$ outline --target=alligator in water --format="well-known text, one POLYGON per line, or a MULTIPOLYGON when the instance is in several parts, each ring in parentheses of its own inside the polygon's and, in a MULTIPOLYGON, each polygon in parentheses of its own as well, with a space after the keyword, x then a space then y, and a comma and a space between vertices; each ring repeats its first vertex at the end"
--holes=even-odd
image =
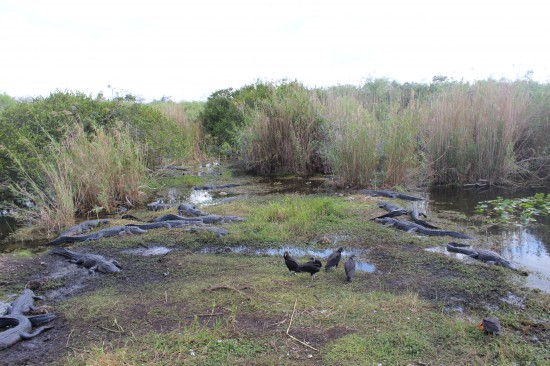
POLYGON ((11 303, 7 310, 7 314, 24 314, 31 311, 35 309, 34 300, 44 300, 44 297, 40 296, 36 296, 32 290, 28 289, 24 289, 21 295, 15 300, 11 303))
POLYGON ((0 317, 0 329, 8 328, 0 332, 0 350, 6 349, 21 340, 31 339, 46 330, 52 328, 52 326, 42 326, 31 333, 33 326, 37 326, 53 320, 56 316, 53 314, 46 314, 29 317, 21 314, 11 314, 0 317))
POLYGON ((374 218, 370 220, 374 220, 378 218, 393 217, 404 215, 409 213, 409 211, 395 204, 384 201, 379 201, 377 206, 384 209, 389 212, 385 214, 374 218))
POLYGON ((115 260, 106 260, 103 256, 94 254, 84 253, 79 253, 75 252, 62 248, 54 248, 48 253, 60 255, 71 259, 71 262, 76 264, 81 265, 86 268, 92 273, 95 271, 99 272, 108 273, 115 273, 120 272, 122 266, 115 260))
POLYGON ((186 215, 195 217, 200 216, 205 216, 209 215, 209 213, 199 210, 193 205, 186 203, 181 203, 178 207, 178 213, 181 215, 186 214, 186 215))
POLYGON ((140 227, 128 226, 114 226, 112 227, 106 228, 93 233, 87 235, 73 236, 60 236, 52 241, 44 245, 54 245, 66 243, 80 242, 99 239, 103 237, 109 237, 118 235, 129 234, 141 234, 147 231, 139 228, 140 227))
POLYGON ((103 224, 109 223, 112 219, 98 219, 94 220, 91 220, 82 222, 71 227, 66 230, 59 235, 60 236, 71 236, 81 234, 87 232, 93 228, 103 224))
POLYGON ((230 183, 229 184, 217 185, 205 185, 201 186, 193 187, 194 190, 210 190, 228 188, 240 186, 240 184, 230 183))
POLYGON ((451 242, 447 244, 447 251, 452 252, 464 254, 470 257, 484 262, 490 264, 498 265, 518 272, 523 275, 527 275, 527 272, 519 270, 512 265, 511 262, 502 257, 495 252, 490 250, 469 248, 468 249, 469 245, 451 242))
POLYGON ((380 196, 392 198, 400 198, 406 200, 417 201, 421 201, 424 199, 417 197, 413 196, 394 191, 384 190, 372 190, 367 189, 363 190, 360 190, 359 193, 360 193, 368 195, 375 197, 380 196))
POLYGON ((419 212, 417 208, 413 206, 413 208, 410 212, 410 216, 411 218, 415 223, 430 229, 440 229, 436 226, 432 225, 421 219, 420 220, 420 216, 422 216, 427 217, 425 213, 421 212, 419 212))
POLYGON ((379 218, 374 221, 379 222, 387 226, 393 226, 401 230, 408 232, 417 232, 425 235, 432 236, 449 236, 457 238, 468 239, 474 239, 474 238, 464 234, 452 231, 440 230, 429 229, 418 224, 407 221, 402 220, 398 220, 391 218, 379 218))

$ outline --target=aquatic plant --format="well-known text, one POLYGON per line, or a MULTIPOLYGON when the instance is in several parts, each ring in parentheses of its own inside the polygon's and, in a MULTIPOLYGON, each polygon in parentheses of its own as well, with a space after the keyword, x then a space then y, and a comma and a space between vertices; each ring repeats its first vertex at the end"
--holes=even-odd
POLYGON ((536 221, 536 217, 543 216, 548 216, 550 213, 550 194, 536 193, 535 195, 528 197, 510 199, 499 197, 497 199, 480 202, 476 207, 476 212, 480 214, 484 214, 501 222, 519 221, 521 223, 526 223, 536 221))

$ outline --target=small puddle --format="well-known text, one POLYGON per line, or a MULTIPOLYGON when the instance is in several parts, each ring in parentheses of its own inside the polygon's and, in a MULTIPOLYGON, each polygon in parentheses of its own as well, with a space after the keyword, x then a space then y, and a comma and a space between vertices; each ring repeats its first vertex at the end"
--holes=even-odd
MULTIPOLYGON (((239 254, 244 254, 262 256, 273 256, 282 257, 285 251, 289 252, 291 256, 298 258, 305 257, 315 257, 321 259, 326 259, 334 250, 333 248, 322 250, 297 248, 293 247, 274 248, 264 249, 256 249, 245 246, 244 246, 222 248, 216 247, 206 247, 201 249, 198 253, 205 254, 234 253, 239 254)), ((369 273, 372 273, 376 271, 375 265, 360 259, 366 254, 366 251, 358 248, 351 248, 342 252, 342 263, 352 254, 356 256, 355 260, 356 264, 356 270, 369 273)))
POLYGON ((153 256, 164 255, 174 250, 163 246, 153 246, 155 247, 143 248, 137 248, 123 251, 125 252, 123 253, 128 253, 136 255, 147 256, 153 256))
POLYGON ((212 193, 206 190, 193 190, 190 196, 189 197, 189 202, 193 204, 203 204, 212 202, 213 198, 212 193))

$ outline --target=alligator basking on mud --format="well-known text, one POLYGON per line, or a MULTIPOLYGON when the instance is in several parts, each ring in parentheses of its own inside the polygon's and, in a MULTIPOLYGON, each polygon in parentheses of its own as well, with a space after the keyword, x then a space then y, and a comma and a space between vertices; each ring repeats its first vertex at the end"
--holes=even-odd
POLYGON ((169 209, 173 207, 174 206, 170 204, 166 204, 158 201, 157 201, 147 204, 148 209, 154 211, 159 211, 169 209))
POLYGON ((56 315, 52 314, 44 314, 30 317, 20 314, 11 314, 0 317, 0 329, 8 328, 0 332, 0 350, 6 349, 21 340, 31 339, 46 330, 52 328, 52 326, 41 326, 33 332, 31 332, 33 326, 38 326, 54 319, 56 315))
POLYGON ((518 272, 523 275, 527 275, 527 272, 519 270, 512 265, 511 262, 502 257, 495 252, 490 250, 469 248, 469 245, 451 242, 447 244, 447 251, 452 252, 464 254, 470 257, 484 262, 490 264, 498 265, 518 272))
POLYGON ((24 289, 21 295, 15 300, 11 303, 7 310, 7 314, 23 314, 35 310, 34 300, 44 300, 44 296, 36 296, 32 290, 28 289, 24 289))
POLYGON ((150 221, 153 222, 176 221, 186 221, 190 223, 202 223, 202 218, 193 218, 181 216, 173 214, 165 214, 150 221))
POLYGON ((95 271, 105 273, 119 273, 122 267, 118 261, 114 260, 108 260, 100 255, 85 253, 79 253, 62 248, 54 248, 48 253, 60 255, 71 259, 71 262, 84 267, 88 269, 91 274, 95 271))
POLYGON ((425 213, 421 212, 419 212, 417 208, 413 206, 413 209, 409 212, 411 218, 415 223, 430 229, 440 229, 436 226, 432 225, 421 219, 420 220, 420 216, 422 216, 427 217, 425 213))
POLYGON ((378 218, 374 220, 387 226, 393 226, 401 230, 408 232, 417 232, 425 235, 432 236, 449 236, 457 238, 468 239, 474 239, 474 238, 464 234, 452 231, 442 230, 436 230, 427 228, 412 222, 402 220, 398 220, 391 218, 378 218))
POLYGON ((421 201, 424 199, 422 198, 416 197, 411 195, 405 194, 399 192, 386 190, 374 190, 364 189, 366 190, 361 190, 358 192, 364 194, 369 195, 375 197, 381 196, 391 198, 398 198, 406 200, 417 201, 421 201))
POLYGON ((384 209, 389 212, 385 214, 371 219, 372 220, 379 219, 377 218, 394 217, 404 215, 409 213, 409 211, 395 204, 384 201, 379 201, 378 203, 378 207, 384 209))
POLYGON ((140 227, 126 226, 114 226, 112 227, 106 228, 93 233, 87 235, 83 235, 67 236, 63 235, 45 244, 46 245, 55 245, 67 243, 80 242, 92 240, 96 240, 105 237, 110 237, 118 235, 129 234, 141 234, 147 231, 139 228, 140 227))
POLYGON ((221 227, 209 226, 205 226, 195 227, 195 226, 189 228, 185 230, 186 232, 195 233, 199 232, 200 231, 208 231, 214 233, 217 237, 221 237, 230 233, 227 229, 221 227))
POLYGON ((199 210, 193 205, 186 203, 181 203, 178 207, 178 213, 181 215, 185 214, 186 215, 195 217, 200 216, 205 216, 209 215, 209 213, 199 210))
POLYGON ((96 219, 82 222, 73 226, 62 232, 59 236, 71 236, 81 234, 87 232, 93 228, 103 224, 109 223, 112 219, 96 219))

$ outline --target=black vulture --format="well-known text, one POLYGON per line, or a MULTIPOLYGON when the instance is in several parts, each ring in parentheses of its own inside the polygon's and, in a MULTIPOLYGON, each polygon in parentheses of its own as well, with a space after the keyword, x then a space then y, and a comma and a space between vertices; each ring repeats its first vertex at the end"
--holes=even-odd
POLYGON ((494 317, 491 317, 487 318, 483 318, 480 324, 479 323, 479 328, 484 330, 486 335, 487 334, 500 335, 501 331, 501 326, 498 318, 494 317))
POLYGON ((305 263, 304 264, 299 266, 299 272, 305 272, 310 273, 311 277, 312 276, 318 272, 319 272, 321 267, 314 261, 310 261, 305 263))
POLYGON ((337 268, 341 258, 341 253, 343 252, 343 248, 339 248, 338 250, 334 252, 328 257, 326 267, 325 265, 325 270, 327 270, 332 267, 336 267, 337 268))
POLYGON ((350 282, 351 282, 355 274, 356 265, 354 259, 355 255, 351 255, 344 265, 346 276, 347 281, 350 282))
POLYGON ((285 263, 289 271, 289 274, 291 274, 293 270, 295 273, 300 272, 299 265, 297 261, 292 257, 290 255, 288 251, 285 251, 283 256, 285 261, 285 263))
POLYGON ((313 257, 310 257, 310 260, 306 263, 311 263, 321 268, 322 266, 322 262, 320 260, 313 257))

